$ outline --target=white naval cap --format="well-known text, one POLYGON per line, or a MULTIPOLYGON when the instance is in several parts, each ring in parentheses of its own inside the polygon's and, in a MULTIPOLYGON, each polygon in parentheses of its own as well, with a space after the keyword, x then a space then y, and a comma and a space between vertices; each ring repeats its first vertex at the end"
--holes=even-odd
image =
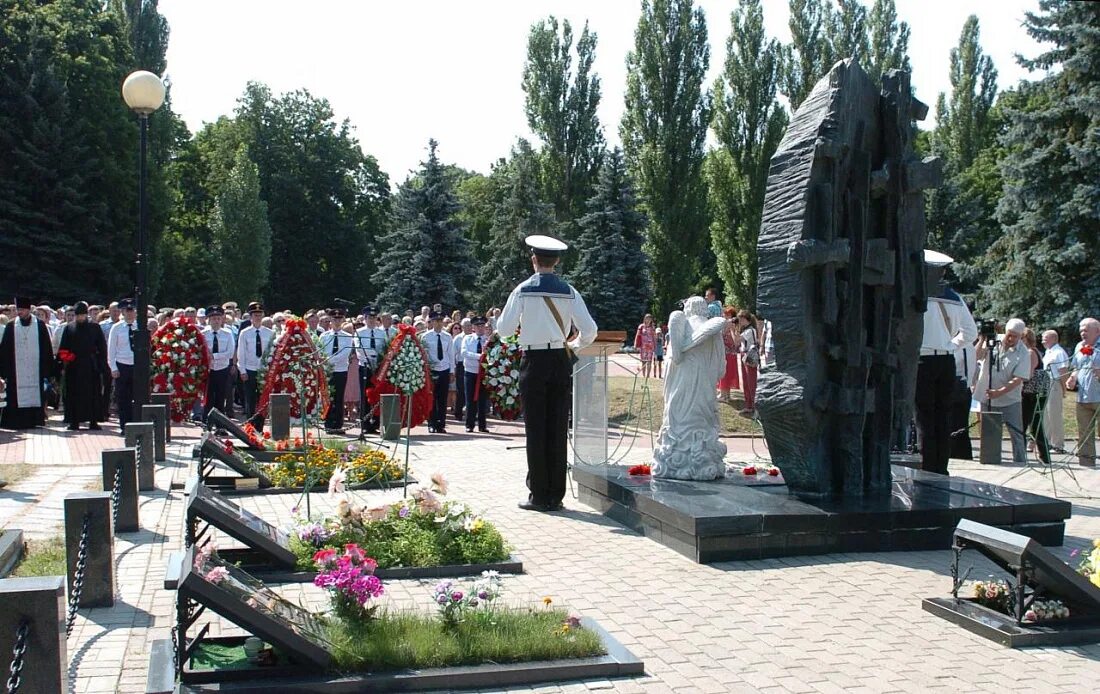
POLYGON ((568 249, 567 244, 555 238, 544 235, 530 235, 525 238, 525 244, 537 255, 556 257, 561 255, 561 253, 568 249))
POLYGON ((923 257, 925 264, 935 267, 941 267, 946 266, 954 262, 954 259, 940 252, 928 249, 923 250, 923 257))

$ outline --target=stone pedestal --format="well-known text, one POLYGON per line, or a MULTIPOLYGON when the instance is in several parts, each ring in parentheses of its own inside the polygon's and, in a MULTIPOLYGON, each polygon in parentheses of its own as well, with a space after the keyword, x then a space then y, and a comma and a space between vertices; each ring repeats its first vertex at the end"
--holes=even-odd
POLYGON ((140 491, 150 491, 155 489, 154 478, 154 424, 149 422, 131 422, 126 425, 125 436, 126 447, 136 449, 137 455, 138 487, 140 491))
POLYGON ((382 394, 380 401, 380 421, 382 432, 382 438, 387 441, 396 441, 400 436, 403 425, 403 416, 400 405, 400 396, 396 394, 382 394))
POLYGON ((165 438, 166 442, 171 442, 172 438, 171 398, 170 394, 166 393, 154 393, 149 396, 151 404, 163 406, 168 414, 165 421, 165 429, 166 433, 165 438))
POLYGON ((999 465, 1002 461, 1002 436, 1003 428, 1002 424, 1003 418, 1000 412, 981 412, 980 441, 980 464, 999 465))
POLYGON ((3 682, 7 683, 9 675, 8 669, 20 627, 25 621, 27 625, 26 647, 18 692, 22 694, 67 694, 70 690, 67 674, 68 660, 64 621, 66 613, 64 578, 59 576, 14 578, 0 580, 0 652, 3 656, 3 682))
POLYGON ((290 438, 290 417, 291 395, 287 393, 272 393, 269 400, 270 428, 271 439, 276 441, 290 438))
POLYGON ((112 492, 116 470, 121 470, 121 488, 118 502, 117 521, 115 527, 115 532, 133 532, 139 530, 139 515, 136 452, 134 448, 104 449, 101 454, 103 491, 112 492))
POLYGON ((78 559, 79 547, 85 517, 88 517, 88 535, 83 587, 78 607, 109 607, 114 605, 115 576, 112 523, 109 492, 86 492, 70 494, 64 500, 64 517, 67 572, 70 593, 73 586, 78 559))
POLYGON ((168 411, 162 404, 142 405, 142 421, 154 424, 154 459, 158 462, 166 461, 167 420, 169 419, 168 411))

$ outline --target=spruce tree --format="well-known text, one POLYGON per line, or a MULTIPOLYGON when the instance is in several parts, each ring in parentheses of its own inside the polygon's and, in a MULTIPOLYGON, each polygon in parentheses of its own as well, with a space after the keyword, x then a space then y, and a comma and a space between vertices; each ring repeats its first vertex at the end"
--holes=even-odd
POLYGON ((379 289, 377 303, 382 310, 399 310, 417 304, 441 303, 448 308, 460 307, 476 273, 467 241, 457 220, 458 204, 453 189, 453 181, 439 161, 437 153, 438 144, 433 138, 429 143, 429 156, 416 174, 401 185, 396 198, 392 230, 379 240, 383 249, 373 281, 379 289))
POLYGON ((507 168, 501 171, 505 178, 503 199, 496 205, 489 235, 488 256, 480 271, 474 296, 483 306, 503 304, 515 284, 532 273, 529 251, 524 241, 527 235, 546 234, 554 223, 553 206, 542 199, 539 183, 539 157, 526 140, 520 139, 513 149, 507 168))
POLYGON ((578 257, 577 266, 567 274, 569 280, 583 296, 592 316, 601 328, 616 330, 630 329, 640 321, 650 300, 651 285, 648 260, 642 248, 646 217, 638 210, 633 187, 620 150, 616 148, 607 154, 594 193, 587 203, 588 213, 579 219, 576 243, 578 257))
POLYGON ((755 299, 757 259, 756 246, 770 161, 781 139, 787 123, 787 114, 775 98, 782 72, 782 48, 778 42, 766 37, 760 0, 741 0, 731 15, 731 30, 727 45, 725 68, 714 87, 714 114, 712 126, 720 147, 708 154, 706 169, 711 205, 711 242, 717 261, 718 272, 725 286, 726 295, 738 306, 754 306, 755 299))
POLYGON ((702 173, 710 106, 703 84, 710 58, 705 13, 690 0, 643 0, 633 48, 627 59, 628 72, 625 109, 620 129, 627 165, 637 186, 648 221, 645 247, 651 263, 655 310, 663 314, 695 289, 697 279, 711 272, 706 260, 710 252, 707 230, 706 188, 702 173))
POLYGON ((998 318, 1020 315, 1039 327, 1052 326, 1075 327, 1082 317, 1100 314, 1100 285, 1094 280, 1100 263, 1100 178, 1097 173, 1100 150, 1100 52, 1096 36, 1100 22, 1100 3, 1040 0, 1040 12, 1025 14, 1025 28, 1031 36, 1051 48, 1032 59, 1019 58, 1023 67, 1047 73, 1039 81, 1021 84, 1022 103, 1007 110, 1008 129, 1002 141, 1007 150, 1001 164, 1005 185, 996 213, 1005 235, 996 241, 983 262, 988 280, 981 295, 998 318))
POLYGON ((267 205, 260 197, 259 175, 256 165, 249 159, 247 147, 241 144, 236 154, 234 167, 222 192, 218 195, 210 223, 212 243, 210 260, 218 278, 221 295, 243 301, 261 297, 261 289, 267 284, 270 266, 271 244, 271 230, 267 220, 267 205))

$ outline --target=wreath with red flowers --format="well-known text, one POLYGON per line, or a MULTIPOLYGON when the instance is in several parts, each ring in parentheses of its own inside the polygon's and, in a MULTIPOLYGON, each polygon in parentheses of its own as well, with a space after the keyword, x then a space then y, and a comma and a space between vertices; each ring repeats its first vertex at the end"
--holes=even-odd
POLYGON ((169 321, 157 329, 152 340, 152 393, 170 393, 171 415, 174 422, 182 422, 189 418, 195 403, 205 395, 210 366, 210 360, 204 336, 193 319, 182 317, 169 321))
POLYGON ((522 400, 519 390, 519 373, 521 353, 517 337, 513 335, 506 339, 495 334, 490 337, 480 358, 481 366, 479 388, 485 389, 502 420, 511 421, 518 418, 522 410, 522 400))
POLYGON ((432 410, 432 381, 427 356, 414 327, 402 324, 397 326, 397 333, 391 341, 389 348, 375 375, 373 387, 366 388, 366 397, 372 408, 377 407, 383 394, 398 394, 400 398, 400 409, 403 420, 409 406, 407 385, 412 384, 417 388, 412 391, 411 426, 415 427, 426 421, 432 410), (422 370, 422 377, 409 371, 417 369, 422 370))
POLYGON ((287 321, 283 335, 279 338, 269 365, 258 407, 259 412, 266 412, 272 393, 290 393, 290 412, 292 417, 299 418, 303 416, 323 418, 329 409, 330 401, 323 357, 317 350, 307 331, 307 325, 304 320, 295 318, 287 321), (304 403, 301 397, 304 393, 304 403))

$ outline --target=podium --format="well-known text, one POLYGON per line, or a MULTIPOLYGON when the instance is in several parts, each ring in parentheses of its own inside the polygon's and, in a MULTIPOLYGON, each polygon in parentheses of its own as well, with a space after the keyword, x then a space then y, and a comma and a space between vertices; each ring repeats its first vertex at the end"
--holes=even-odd
POLYGON ((608 462, 608 403, 609 397, 608 364, 612 356, 621 349, 626 339, 626 331, 598 331, 596 340, 590 345, 577 353, 578 361, 574 366, 572 377, 572 418, 571 422, 572 464, 601 465, 608 462))

